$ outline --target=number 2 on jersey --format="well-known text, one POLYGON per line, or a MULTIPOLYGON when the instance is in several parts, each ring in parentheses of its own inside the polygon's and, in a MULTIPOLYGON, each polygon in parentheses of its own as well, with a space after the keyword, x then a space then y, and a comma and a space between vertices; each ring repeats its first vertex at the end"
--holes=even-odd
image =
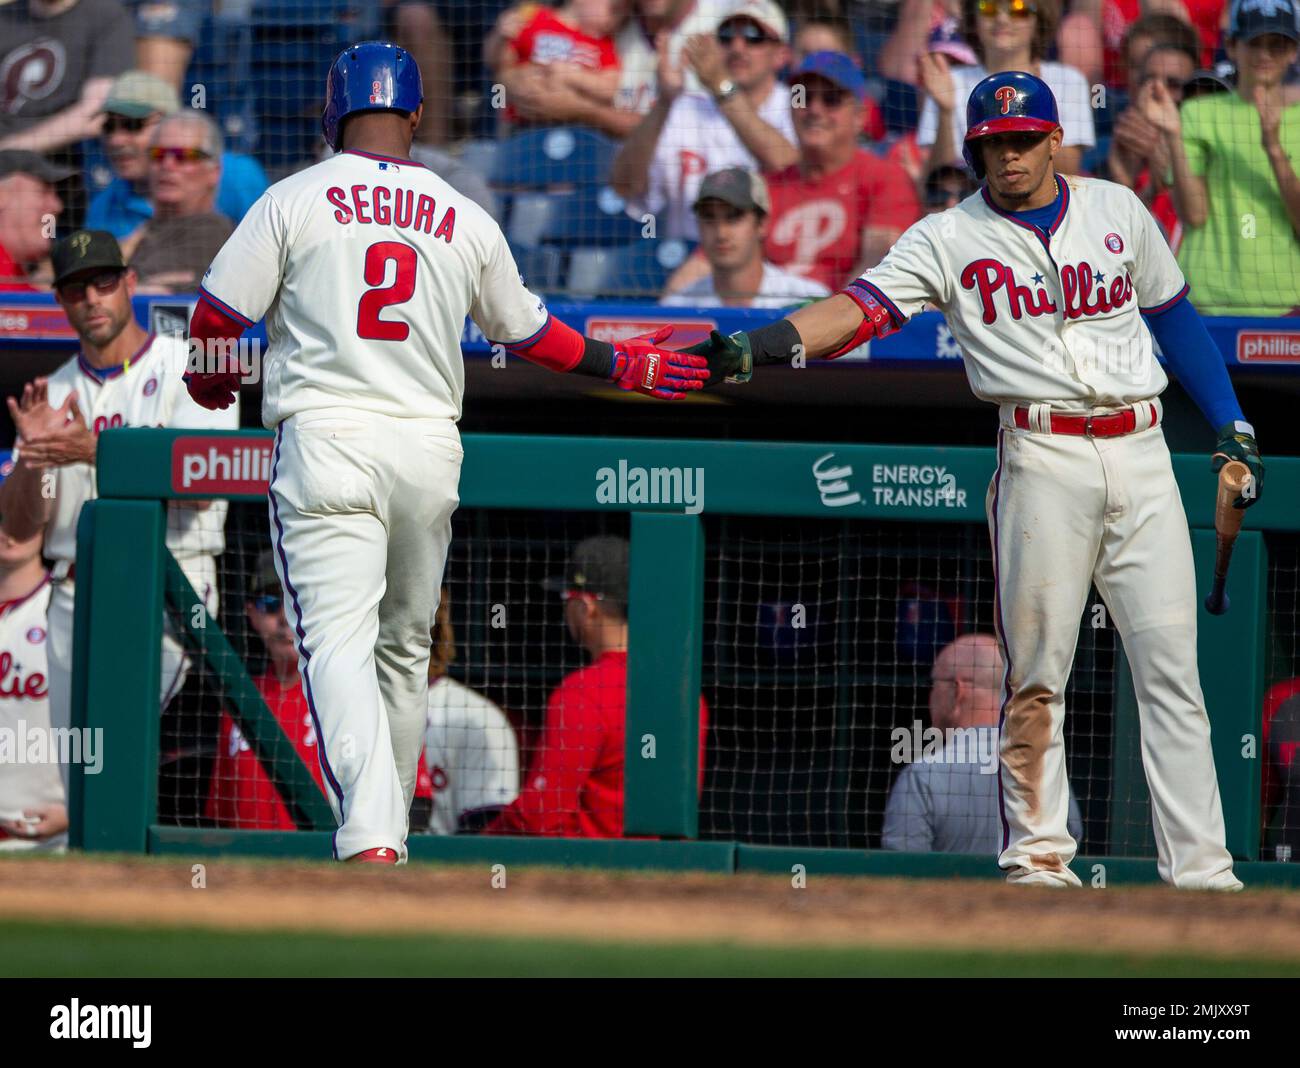
POLYGON ((402 341, 409 336, 409 323, 382 319, 379 314, 385 307, 405 303, 414 295, 417 259, 415 250, 405 243, 392 241, 374 243, 366 249, 364 264, 364 281, 372 288, 364 292, 359 302, 357 317, 357 335, 364 339, 402 341), (396 277, 391 285, 380 288, 387 274, 387 264, 391 261, 396 262, 396 277))

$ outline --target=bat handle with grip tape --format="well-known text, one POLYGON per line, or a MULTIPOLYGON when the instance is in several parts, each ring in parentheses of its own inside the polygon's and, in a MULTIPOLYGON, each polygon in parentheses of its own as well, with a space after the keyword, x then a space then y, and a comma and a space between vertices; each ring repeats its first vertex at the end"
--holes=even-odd
POLYGON ((1225 590, 1228 568, 1244 514, 1243 510, 1234 507, 1234 502, 1252 476, 1246 464, 1236 460, 1226 463, 1220 470, 1215 512, 1216 554, 1213 586, 1205 601, 1205 608, 1211 615, 1222 615, 1230 608, 1230 600, 1225 590))

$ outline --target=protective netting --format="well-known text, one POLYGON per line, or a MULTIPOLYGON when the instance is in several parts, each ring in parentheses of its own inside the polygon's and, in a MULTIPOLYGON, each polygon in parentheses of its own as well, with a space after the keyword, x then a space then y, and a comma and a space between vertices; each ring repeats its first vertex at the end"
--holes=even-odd
MULTIPOLYGON (((1300 247, 1294 239, 1296 207, 1285 200, 1300 121, 1293 5, 1234 3, 1224 29, 1221 5, 1180 5, 1140 16, 1137 4, 1064 4, 1056 0, 588 0, 553 7, 500 0, 247 0, 189 3, 96 4, 56 19, 28 15, 24 4, 0 14, 0 65, 7 72, 0 138, 43 154, 71 175, 48 175, 62 198, 59 233, 89 223, 118 235, 149 292, 192 293, 215 248, 267 185, 328 155, 320 131, 326 72, 337 51, 361 39, 386 38, 405 48, 423 71, 424 109, 413 154, 500 221, 531 287, 547 295, 783 305, 832 291, 879 258, 898 234, 922 214, 952 206, 976 187, 961 152, 969 91, 988 70, 1036 70, 1056 96, 1063 134, 1058 169, 1117 181, 1137 191, 1181 261, 1197 305, 1208 314, 1286 315, 1300 305, 1300 247), (731 166, 762 176, 761 192, 702 195, 704 179, 731 166)), ((37 267, 31 280, 48 287, 49 274, 37 267)), ((34 216, 53 210, 32 196, 34 216)))

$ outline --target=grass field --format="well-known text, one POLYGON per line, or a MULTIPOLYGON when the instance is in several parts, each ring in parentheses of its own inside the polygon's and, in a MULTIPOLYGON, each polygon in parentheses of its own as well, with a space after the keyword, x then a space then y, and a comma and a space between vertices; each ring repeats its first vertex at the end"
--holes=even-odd
POLYGON ((1138 956, 1113 954, 948 952, 868 948, 796 948, 687 943, 655 945, 432 935, 390 936, 343 936, 322 932, 228 932, 199 929, 7 922, 0 925, 0 977, 495 977, 694 977, 1092 977, 1115 978, 1184 977, 1300 977, 1300 962, 1207 959, 1190 956, 1138 956))

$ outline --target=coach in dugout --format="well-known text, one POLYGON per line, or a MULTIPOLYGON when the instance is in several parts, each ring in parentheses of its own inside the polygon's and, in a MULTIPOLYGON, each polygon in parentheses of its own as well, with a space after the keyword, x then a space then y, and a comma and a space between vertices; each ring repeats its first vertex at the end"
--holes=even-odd
MULTIPOLYGON (((569 634, 591 655, 592 664, 567 676, 550 696, 539 750, 518 798, 484 831, 492 834, 606 838, 623 836, 624 798, 624 752, 627 674, 628 541, 620 537, 600 536, 583 540, 574 548, 563 580, 547 584, 561 591, 569 634)), ((708 706, 700 697, 700 774, 702 787, 708 706)))
MULTIPOLYGON (((75 591, 76 530, 83 502, 97 497, 95 464, 100 431, 121 426, 235 429, 238 425, 238 405, 214 413, 200 407, 190 397, 182 381, 188 357, 184 339, 147 333, 135 320, 132 303, 136 282, 135 273, 125 266, 117 241, 107 232, 80 230, 57 242, 51 253, 56 298, 78 336, 81 350, 49 377, 27 383, 20 398, 7 398, 17 433, 14 470, 0 489, 0 524, 8 536, 23 541, 44 530, 44 553, 53 563, 48 645, 50 713, 55 728, 71 724, 72 627, 75 591)), ((225 501, 173 501, 168 506, 166 544, 210 613, 217 611, 216 556, 224 550, 225 501)), ((182 685, 191 662, 175 636, 164 633, 160 699, 164 706, 182 685)))

